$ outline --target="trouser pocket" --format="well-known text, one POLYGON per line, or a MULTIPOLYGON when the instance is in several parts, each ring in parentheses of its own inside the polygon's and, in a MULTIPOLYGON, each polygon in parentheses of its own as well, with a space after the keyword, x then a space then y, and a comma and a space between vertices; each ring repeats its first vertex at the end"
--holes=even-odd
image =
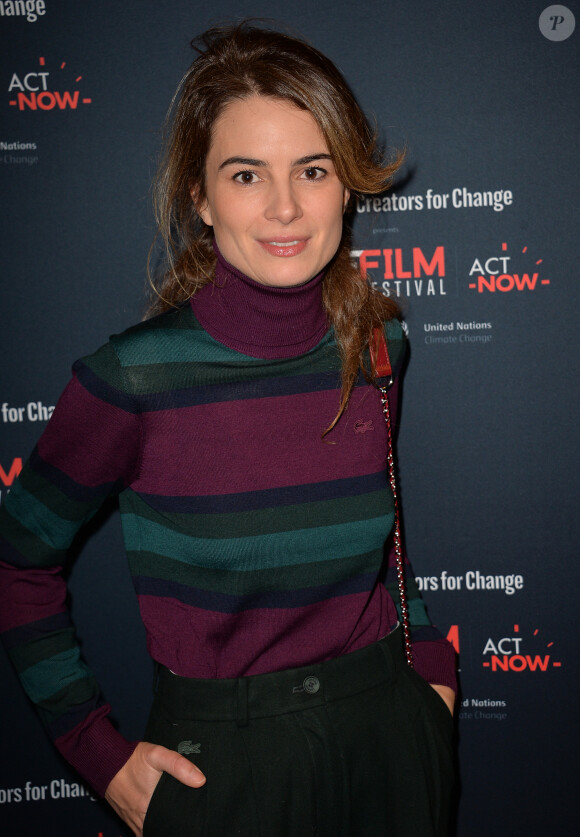
MULTIPOLYGON (((196 789, 185 785, 167 773, 162 773, 148 806, 143 827, 143 837, 203 837, 205 833, 208 790, 206 784, 196 789)), ((173 719, 155 704, 154 705, 145 734, 145 740, 161 745, 178 752, 197 766, 207 777, 210 772, 210 736, 208 736, 207 724, 199 724, 192 720, 173 719)))
POLYGON ((429 807, 431 814, 431 830, 424 833, 439 836, 447 835, 448 823, 455 780, 454 737, 454 725, 453 718, 445 703, 435 690, 413 670, 408 669, 403 674, 407 692, 413 692, 414 696, 410 698, 413 714, 413 739, 417 757, 417 767, 420 768, 415 777, 415 784, 422 782, 424 797, 429 800, 429 807))

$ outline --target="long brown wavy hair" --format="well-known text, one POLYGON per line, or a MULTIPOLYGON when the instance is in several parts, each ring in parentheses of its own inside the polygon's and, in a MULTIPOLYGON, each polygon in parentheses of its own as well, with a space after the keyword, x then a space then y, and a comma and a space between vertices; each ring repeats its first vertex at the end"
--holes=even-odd
MULTIPOLYGON (((313 115, 326 141, 340 182, 353 194, 378 194, 387 188, 402 160, 401 153, 391 160, 385 160, 379 150, 376 137, 344 79, 332 62, 310 44, 281 32, 245 23, 210 29, 191 43, 199 54, 183 78, 172 101, 167 120, 165 150, 154 186, 154 202, 159 234, 164 241, 167 258, 166 270, 159 283, 151 279, 156 295, 147 314, 152 315, 185 302, 214 277, 213 229, 202 222, 191 195, 194 190, 199 207, 206 199, 205 165, 212 139, 212 128, 228 103, 257 95, 288 101, 313 115)), ((345 227, 339 249, 326 269, 322 294, 327 317, 334 330, 342 361, 342 386, 339 412, 326 432, 334 427, 344 410, 360 369, 369 381, 376 375, 365 363, 365 352, 372 330, 399 313, 395 302, 369 286, 351 260, 349 232, 345 227)))

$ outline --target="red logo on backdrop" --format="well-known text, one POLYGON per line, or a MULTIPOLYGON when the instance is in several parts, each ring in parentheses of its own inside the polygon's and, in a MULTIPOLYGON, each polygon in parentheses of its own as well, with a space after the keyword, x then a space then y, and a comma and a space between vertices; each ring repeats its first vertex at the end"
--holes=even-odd
POLYGON ((16 457, 7 468, 3 467, 3 464, 0 464, 0 501, 3 501, 4 493, 8 494, 13 483, 19 475, 23 466, 22 458, 16 457), (5 493, 3 489, 8 489, 5 493))
POLYGON ((534 259, 528 251, 528 247, 524 246, 520 254, 523 258, 517 257, 517 267, 512 263, 512 256, 508 255, 508 245, 504 242, 501 246, 501 255, 494 254, 485 259, 476 258, 469 272, 470 281, 469 288, 479 293, 492 292, 506 293, 513 291, 533 291, 550 284, 550 279, 544 278, 540 275, 542 259, 534 259))
POLYGON ((537 628, 525 634, 520 630, 520 626, 516 624, 513 628, 513 635, 502 637, 498 639, 488 638, 483 651, 484 659, 482 665, 492 672, 520 672, 524 671, 545 672, 552 668, 560 668, 562 664, 558 659, 554 659, 552 650, 554 642, 550 640, 546 642, 541 636, 541 631, 537 628))
POLYGON ((361 274, 371 280, 373 286, 388 296, 436 296, 446 294, 444 282, 446 274, 445 251, 444 246, 438 246, 432 251, 424 251, 421 247, 405 248, 389 248, 351 251, 351 255, 359 260, 361 274))
POLYGON ((79 106, 92 103, 92 99, 80 93, 80 89, 73 89, 83 81, 82 75, 73 76, 64 60, 56 68, 56 72, 51 71, 45 57, 39 57, 37 69, 23 74, 13 73, 8 88, 10 96, 9 105, 17 108, 22 111, 28 110, 39 111, 66 110, 76 110, 79 106))
POLYGON ((460 651, 459 634, 459 625, 452 625, 450 628, 446 638, 453 646, 457 655, 459 655, 460 651))
POLYGON ((21 471, 23 465, 22 458, 18 457, 13 459, 11 464, 5 471, 4 466, 0 465, 0 481, 4 487, 10 487, 21 471))

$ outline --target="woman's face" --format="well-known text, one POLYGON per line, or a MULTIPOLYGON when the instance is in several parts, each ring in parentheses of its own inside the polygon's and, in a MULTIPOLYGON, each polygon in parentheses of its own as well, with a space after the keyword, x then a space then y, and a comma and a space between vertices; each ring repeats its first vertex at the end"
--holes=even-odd
POLYGON ((255 96, 229 104, 214 125, 212 142, 206 161, 206 202, 197 209, 205 223, 212 226, 219 249, 226 260, 251 278, 263 284, 279 287, 290 287, 308 282, 331 260, 338 248, 341 237, 343 213, 349 194, 337 177, 327 146, 313 115, 283 100, 255 96))

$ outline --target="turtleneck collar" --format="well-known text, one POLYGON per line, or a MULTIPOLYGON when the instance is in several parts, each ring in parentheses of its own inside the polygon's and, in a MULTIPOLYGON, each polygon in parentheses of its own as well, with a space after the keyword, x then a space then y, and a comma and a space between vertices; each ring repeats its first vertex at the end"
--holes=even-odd
POLYGON ((217 260, 214 281, 202 287, 191 300, 192 309, 204 329, 214 338, 229 347, 250 356, 265 359, 283 359, 303 354, 313 348, 322 338, 328 329, 328 323, 322 302, 323 271, 304 285, 282 288, 262 284, 248 277, 225 260, 214 243, 217 260))

